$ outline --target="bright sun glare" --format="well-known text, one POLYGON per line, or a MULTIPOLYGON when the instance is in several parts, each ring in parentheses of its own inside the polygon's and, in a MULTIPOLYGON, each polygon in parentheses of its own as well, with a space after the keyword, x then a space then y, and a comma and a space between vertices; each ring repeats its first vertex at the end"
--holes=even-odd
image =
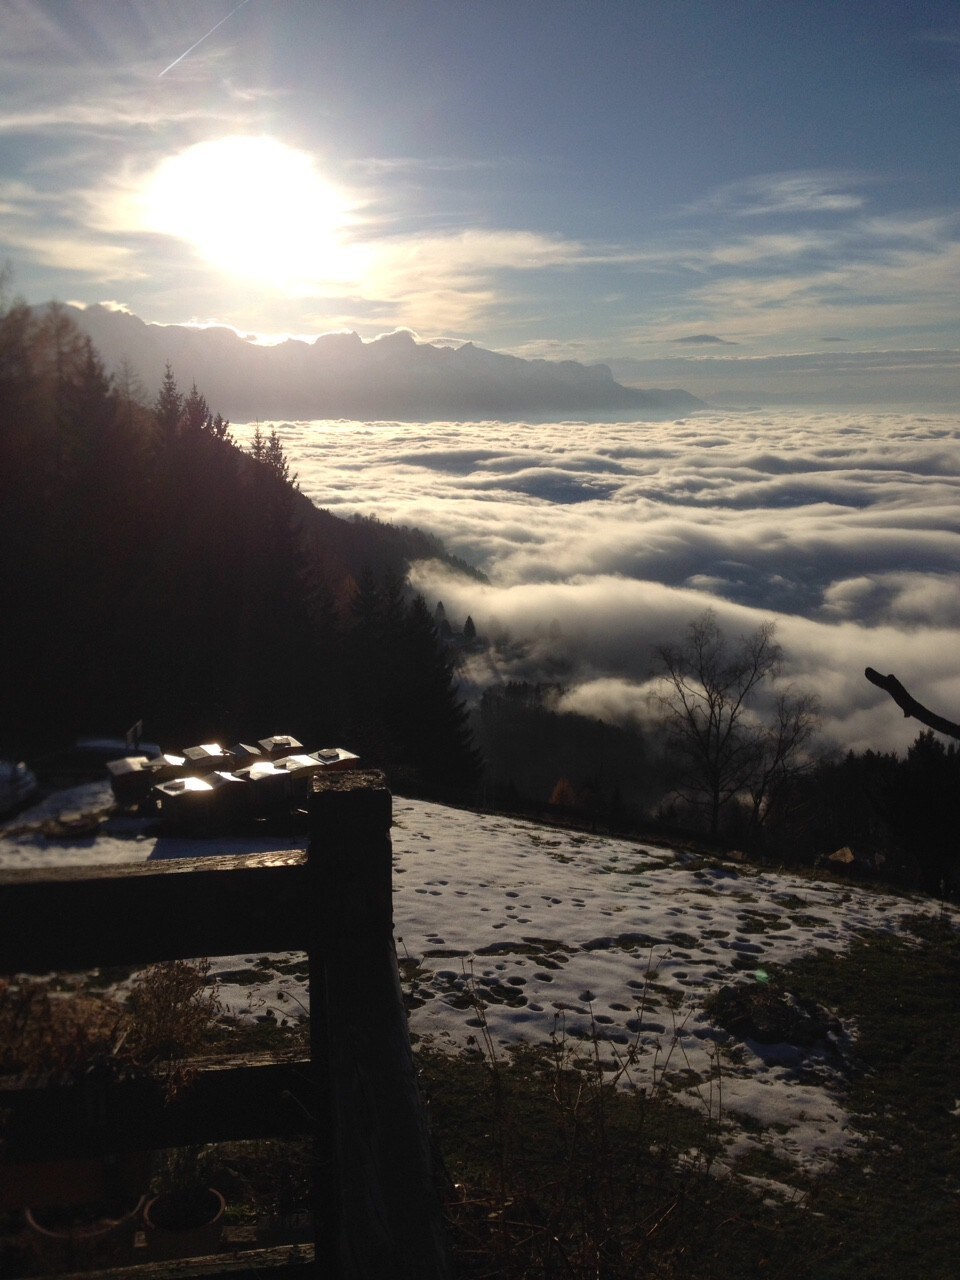
POLYGON ((316 173, 312 156, 267 137, 234 136, 195 144, 161 162, 146 183, 142 196, 144 221, 148 229, 181 238, 194 246, 205 261, 218 269, 280 289, 294 290, 308 282, 343 280, 353 272, 355 252, 344 243, 343 234, 348 218, 348 200, 316 173))

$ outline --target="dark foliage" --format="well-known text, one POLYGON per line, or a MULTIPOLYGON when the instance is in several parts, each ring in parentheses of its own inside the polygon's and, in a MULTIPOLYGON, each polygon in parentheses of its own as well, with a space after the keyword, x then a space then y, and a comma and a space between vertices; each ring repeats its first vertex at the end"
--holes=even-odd
POLYGON ((960 747, 954 742, 946 743, 929 729, 920 733, 903 760, 892 754, 868 752, 820 762, 809 774, 790 780, 774 796, 768 826, 768 853, 791 860, 820 861, 843 847, 849 848, 862 866, 873 868, 882 878, 933 893, 956 894, 960 888, 960 860, 957 853, 957 798, 960 793, 960 747))
POLYGON ((515 682, 485 692, 474 715, 475 736, 485 763, 484 802, 493 807, 548 812, 570 820, 604 823, 624 830, 641 823, 669 785, 661 760, 638 731, 620 728, 591 717, 556 710, 560 686, 515 682))
POLYGON ((470 783, 477 765, 438 636, 421 603, 407 600, 402 584, 411 558, 443 555, 442 546, 423 534, 370 521, 346 522, 316 508, 299 492, 276 430, 245 453, 195 385, 184 396, 169 365, 151 408, 132 379, 109 377, 95 350, 57 305, 39 314, 16 302, 0 312, 0 595, 5 605, 0 647, 5 689, 0 748, 19 754, 62 746, 80 734, 117 734, 142 719, 150 736, 173 745, 248 732, 252 724, 321 745, 353 745, 353 731, 374 762, 416 778, 420 787, 470 783))
POLYGON ((395 784, 408 791, 422 789, 431 782, 441 784, 447 793, 465 791, 479 772, 479 759, 472 747, 466 711, 450 694, 454 677, 433 618, 420 595, 407 603, 400 578, 387 574, 378 579, 369 571, 363 573, 352 597, 345 665, 354 694, 351 709, 351 740, 357 743, 366 761, 387 768, 395 784))

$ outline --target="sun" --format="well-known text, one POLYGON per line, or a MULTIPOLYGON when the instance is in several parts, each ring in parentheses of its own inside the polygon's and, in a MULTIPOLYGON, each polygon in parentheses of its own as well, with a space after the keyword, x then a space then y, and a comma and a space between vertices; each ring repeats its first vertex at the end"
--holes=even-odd
POLYGON ((146 181, 141 197, 144 228, 177 237, 191 244, 207 264, 229 274, 284 290, 293 290, 323 281, 343 281, 353 272, 355 253, 345 239, 351 210, 346 196, 320 176, 310 155, 269 137, 233 136, 197 143, 163 160, 146 181))

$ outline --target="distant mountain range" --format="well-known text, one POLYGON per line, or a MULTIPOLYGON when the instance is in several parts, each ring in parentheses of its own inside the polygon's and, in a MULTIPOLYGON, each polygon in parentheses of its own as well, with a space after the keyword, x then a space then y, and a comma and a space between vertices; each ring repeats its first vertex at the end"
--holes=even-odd
POLYGON ((138 374, 151 397, 159 387, 167 363, 171 364, 179 386, 186 391, 194 381, 212 407, 234 421, 331 418, 414 421, 445 420, 550 420, 558 417, 597 420, 655 419, 690 412, 704 403, 683 390, 634 389, 617 384, 606 364, 586 365, 571 361, 528 360, 483 349, 469 342, 457 348, 418 342, 408 331, 398 331, 366 343, 355 333, 326 334, 312 341, 288 340, 271 347, 257 345, 228 329, 151 325, 130 314, 95 305, 84 309, 66 308, 81 330, 89 335, 109 370, 116 370, 124 360, 138 374))

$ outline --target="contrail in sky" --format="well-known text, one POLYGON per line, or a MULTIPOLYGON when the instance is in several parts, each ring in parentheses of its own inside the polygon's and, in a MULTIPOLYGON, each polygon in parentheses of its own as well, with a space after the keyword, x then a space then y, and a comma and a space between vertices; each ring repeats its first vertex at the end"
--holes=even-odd
POLYGON ((221 26, 225 22, 249 2, 249 0, 241 0, 241 2, 222 19, 216 23, 213 27, 183 53, 160 72, 158 78, 163 76, 170 70, 177 65, 191 53, 221 26))

